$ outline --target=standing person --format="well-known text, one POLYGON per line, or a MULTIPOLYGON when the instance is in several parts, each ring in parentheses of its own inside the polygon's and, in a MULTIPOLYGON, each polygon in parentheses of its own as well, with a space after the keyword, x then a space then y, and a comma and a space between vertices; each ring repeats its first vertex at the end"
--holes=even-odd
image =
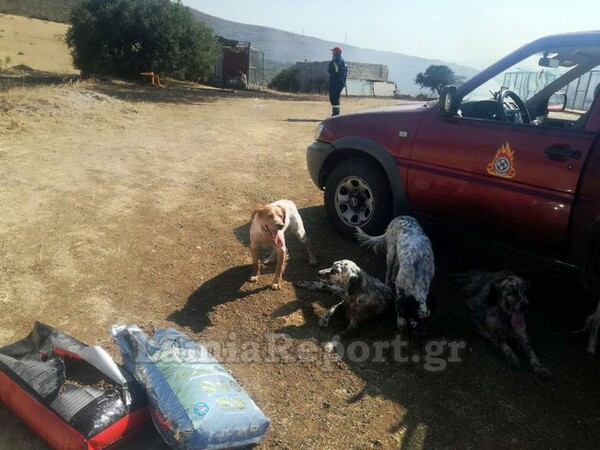
POLYGON ((346 84, 347 68, 344 60, 341 55, 342 51, 340 47, 334 47, 332 50, 332 60, 329 64, 328 68, 329 76, 329 97, 332 108, 332 116, 336 116, 340 114, 341 107, 340 102, 340 95, 346 84))

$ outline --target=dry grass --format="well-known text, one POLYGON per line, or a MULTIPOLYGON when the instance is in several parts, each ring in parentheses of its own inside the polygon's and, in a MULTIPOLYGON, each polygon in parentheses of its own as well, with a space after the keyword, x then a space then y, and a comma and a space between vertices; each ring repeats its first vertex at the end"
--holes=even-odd
MULTIPOLYGON (((117 358, 118 351, 105 330, 116 323, 136 323, 145 328, 174 326, 200 342, 257 343, 263 352, 269 336, 282 336, 295 349, 307 344, 317 349, 317 361, 302 363, 225 363, 273 422, 261 448, 297 449, 574 448, 596 448, 598 440, 598 364, 582 364, 584 344, 566 339, 565 331, 579 325, 584 314, 575 310, 582 296, 566 269, 534 268, 527 260, 464 235, 432 235, 439 269, 436 289, 441 301, 431 338, 467 341, 469 350, 462 361, 441 372, 430 372, 415 363, 326 361, 318 347, 342 326, 343 318, 325 330, 318 328, 318 317, 334 300, 326 294, 295 290, 290 281, 315 278, 296 239, 290 239, 291 255, 282 292, 268 290, 268 274, 256 286, 245 283, 248 275, 247 228, 250 209, 257 203, 285 197, 297 201, 323 267, 341 257, 352 259, 374 275, 384 275, 383 259, 334 234, 324 216, 322 193, 311 183, 306 170, 305 148, 312 139, 317 122, 330 111, 325 96, 286 96, 269 92, 232 92, 173 82, 160 90, 143 83, 90 82, 54 83, 63 77, 38 76, 41 71, 71 72, 64 63, 51 70, 49 60, 68 61, 68 50, 61 44, 31 60, 32 52, 23 51, 21 73, 0 74, 0 323, 0 347, 27 334, 36 318, 93 345, 101 345, 117 358), (513 371, 472 331, 456 293, 444 284, 444 271, 459 271, 483 265, 513 268, 518 273, 532 276, 530 329, 540 356, 556 373, 553 379, 541 383, 526 371, 513 371)), ((44 449, 43 444, 4 408, 0 406, 0 449, 44 449)), ((359 336, 369 344, 394 338, 393 324, 382 319, 362 328, 359 336)), ((343 98, 344 113, 392 102, 379 99, 343 98)), ((151 430, 125 448, 138 450, 166 448, 151 430)), ((16 21, 42 28, 43 22, 4 16, 1 21, 16 21)), ((58 44, 51 30, 38 43, 58 44)), ((417 342, 408 349, 417 356, 423 351, 417 342)), ((18 53, 31 40, 12 43, 18 53)))
POLYGON ((6 119, 0 123, 0 135, 8 135, 30 130, 41 122, 46 122, 49 126, 53 122, 59 122, 63 125, 76 124, 83 127, 88 123, 93 123, 95 127, 101 124, 108 126, 117 120, 122 121, 122 113, 135 113, 135 108, 127 106, 125 102, 93 90, 93 83, 78 82, 67 86, 56 85, 27 88, 12 88, 0 97, 0 111, 6 119))
POLYGON ((79 72, 72 66, 72 61, 64 40, 68 25, 11 15, 0 15, 0 69, 7 70, 18 70, 20 66, 26 66, 38 71, 62 74, 74 74, 79 72))

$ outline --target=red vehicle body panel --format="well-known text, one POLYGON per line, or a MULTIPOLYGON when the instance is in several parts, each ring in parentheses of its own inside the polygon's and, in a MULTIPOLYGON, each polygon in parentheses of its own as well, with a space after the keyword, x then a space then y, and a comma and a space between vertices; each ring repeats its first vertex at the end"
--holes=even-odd
POLYGON ((581 171, 594 134, 547 127, 517 126, 508 123, 465 119, 455 120, 445 118, 436 107, 425 114, 412 149, 408 174, 408 200, 412 210, 421 213, 483 229, 553 251, 563 252, 567 244, 566 232, 581 171), (571 147, 581 151, 579 160, 552 161, 543 153, 546 147, 567 143, 571 147), (503 175, 496 173, 492 167, 497 156, 507 155, 511 165, 509 173, 503 175))
POLYGON ((334 121, 328 126, 324 137, 333 140, 337 137, 346 135, 378 143, 381 147, 386 149, 394 158, 405 189, 407 188, 408 172, 411 151, 415 140, 422 115, 429 111, 421 102, 408 105, 368 110, 358 114, 345 116, 343 121, 334 121), (406 133, 406 137, 400 137, 400 132, 406 133), (395 122, 399 126, 389 126, 395 122), (352 130, 356 130, 355 134, 352 130))
POLYGON ((570 239, 571 245, 570 252, 578 265, 582 265, 594 237, 600 235, 600 140, 596 139, 593 147, 590 152, 586 166, 582 175, 580 187, 573 210, 571 227, 570 228, 570 239))
MULTIPOLYGON (((525 45, 458 87, 443 93, 439 103, 415 103, 377 109, 328 119, 322 122, 317 140, 307 150, 307 162, 310 175, 316 185, 323 189, 337 164, 347 158, 365 158, 379 164, 393 194, 393 212, 423 215, 467 226, 557 254, 567 260, 573 257, 578 264, 590 255, 590 246, 597 247, 600 254, 600 93, 583 116, 551 116, 548 112, 549 97, 596 66, 600 60, 600 31, 549 36, 525 45), (525 119, 531 113, 535 120, 512 121, 496 117, 469 115, 468 106, 486 105, 465 98, 477 88, 526 58, 567 48, 564 60, 565 77, 560 76, 529 98, 531 108, 523 106, 525 119), (592 55, 581 61, 581 73, 574 68, 578 55, 592 55)), ((503 109, 502 89, 493 95, 503 109)), ((540 74, 546 68, 540 59, 540 74)), ((600 258, 596 267, 600 272, 600 258)))

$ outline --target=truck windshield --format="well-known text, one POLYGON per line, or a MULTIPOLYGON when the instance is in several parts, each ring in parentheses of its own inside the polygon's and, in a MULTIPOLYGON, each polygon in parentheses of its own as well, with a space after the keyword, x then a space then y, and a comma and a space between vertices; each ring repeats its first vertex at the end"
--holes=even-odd
POLYGON ((532 97, 554 81, 573 68, 559 67, 540 67, 539 61, 543 54, 537 54, 529 57, 512 66, 489 80, 467 95, 464 100, 480 100, 489 99, 503 87, 507 88, 516 93, 522 100, 526 101, 532 97))

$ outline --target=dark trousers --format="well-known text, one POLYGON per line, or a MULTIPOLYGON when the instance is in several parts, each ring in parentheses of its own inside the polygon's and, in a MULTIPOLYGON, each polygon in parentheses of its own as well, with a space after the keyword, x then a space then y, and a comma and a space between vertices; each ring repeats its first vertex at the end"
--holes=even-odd
POLYGON ((329 99, 332 106, 332 117, 340 114, 341 107, 340 100, 340 96, 344 86, 340 86, 332 84, 329 89, 329 99))

